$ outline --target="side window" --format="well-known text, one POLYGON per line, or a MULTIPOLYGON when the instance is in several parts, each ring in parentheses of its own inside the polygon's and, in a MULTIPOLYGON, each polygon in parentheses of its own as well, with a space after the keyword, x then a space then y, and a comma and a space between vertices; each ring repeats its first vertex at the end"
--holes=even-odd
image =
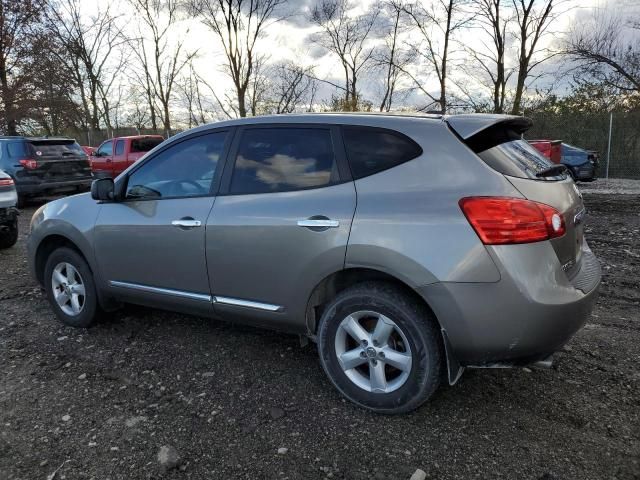
POLYGON ((124 153, 124 140, 120 139, 121 140, 117 140, 116 145, 115 151, 115 155, 123 155, 124 153))
POLYGON ((354 179, 362 178, 393 167, 417 157, 423 153, 421 147, 407 137, 397 132, 379 128, 361 127, 343 127, 343 137, 349 163, 354 179))
POLYGON ((107 141, 100 146, 98 150, 98 154, 101 156, 111 156, 113 152, 112 148, 113 142, 111 141, 107 141))
POLYGON ((230 193, 235 194, 264 193, 288 191, 326 186, 338 180, 338 172, 329 129, 292 127, 290 128, 254 128, 245 130, 240 141, 231 180, 230 193))
POLYGON ((227 132, 215 132, 188 139, 175 144, 155 156, 132 173, 128 180, 126 197, 134 199, 145 198, 186 197, 208 195, 220 159, 223 153, 227 132))

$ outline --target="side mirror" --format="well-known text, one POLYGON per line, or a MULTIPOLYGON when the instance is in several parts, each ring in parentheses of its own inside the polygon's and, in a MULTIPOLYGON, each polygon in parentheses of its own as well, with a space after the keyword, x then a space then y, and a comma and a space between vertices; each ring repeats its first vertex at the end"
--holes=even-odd
POLYGON ((93 181, 91 185, 91 195, 92 199, 99 201, 112 201, 114 198, 114 182, 112 178, 101 178, 93 181))

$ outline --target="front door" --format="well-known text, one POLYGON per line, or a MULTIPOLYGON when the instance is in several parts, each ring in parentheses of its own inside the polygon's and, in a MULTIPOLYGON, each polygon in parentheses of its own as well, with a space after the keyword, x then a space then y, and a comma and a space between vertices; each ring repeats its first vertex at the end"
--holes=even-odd
POLYGON ((147 160, 128 175, 125 200, 114 203, 105 203, 102 207, 95 227, 95 251, 101 276, 117 298, 127 301, 204 314, 212 314, 210 290, 205 257, 205 224, 215 200, 216 174, 221 165, 228 133, 224 130, 192 137, 170 145, 147 160))
POLYGON ((221 194, 217 199, 207 224, 207 261, 216 311, 223 317, 247 320, 277 328, 285 327, 305 331, 305 311, 309 293, 324 277, 343 268, 349 233, 356 203, 356 194, 338 145, 339 132, 335 126, 288 126, 252 126, 239 129, 223 180, 221 194))

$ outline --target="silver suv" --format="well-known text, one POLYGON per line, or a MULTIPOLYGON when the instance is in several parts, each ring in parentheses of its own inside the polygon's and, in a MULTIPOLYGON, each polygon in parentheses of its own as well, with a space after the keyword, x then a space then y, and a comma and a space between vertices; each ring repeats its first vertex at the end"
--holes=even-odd
POLYGON ((587 321, 600 281, 599 265, 583 237, 584 206, 579 191, 561 166, 551 164, 520 138, 531 122, 524 118, 498 115, 416 116, 319 114, 274 116, 227 121, 199 127, 169 139, 115 179, 95 180, 92 192, 47 203, 34 214, 28 246, 32 273, 44 288, 55 312, 66 325, 87 327, 101 314, 128 302, 292 332, 316 341, 322 366, 334 386, 351 401, 377 412, 395 413, 413 410, 431 396, 444 378, 454 384, 465 367, 515 366, 545 361, 587 321))

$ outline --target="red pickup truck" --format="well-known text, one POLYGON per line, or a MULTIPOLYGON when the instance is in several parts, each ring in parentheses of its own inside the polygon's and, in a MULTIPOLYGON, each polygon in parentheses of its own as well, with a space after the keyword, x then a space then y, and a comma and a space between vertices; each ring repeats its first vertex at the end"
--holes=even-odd
POLYGON ((109 177, 114 178, 127 168, 138 160, 146 153, 164 141, 163 137, 159 135, 147 135, 143 136, 136 136, 118 137, 104 141, 90 157, 91 168, 95 178, 104 178, 109 177))

